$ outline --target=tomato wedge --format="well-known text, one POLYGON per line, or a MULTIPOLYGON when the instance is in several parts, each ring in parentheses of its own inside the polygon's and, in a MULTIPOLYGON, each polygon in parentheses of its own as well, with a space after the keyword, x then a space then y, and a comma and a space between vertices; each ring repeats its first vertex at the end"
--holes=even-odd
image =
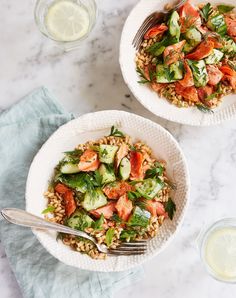
POLYGON ((230 16, 225 16, 225 20, 227 27, 227 32, 230 37, 232 37, 235 42, 236 42, 236 19, 232 19, 234 18, 230 16))
POLYGON ((206 85, 206 86, 198 88, 197 90, 198 94, 200 100, 203 101, 209 96, 213 93, 213 87, 211 86, 206 85))
POLYGON ((168 28, 165 24, 159 24, 161 25, 157 25, 148 30, 144 36, 144 39, 148 39, 153 38, 160 34, 162 34, 169 29, 168 28))
POLYGON ((154 216, 160 216, 165 215, 163 216, 167 217, 167 214, 165 210, 164 205, 160 202, 153 200, 147 200, 146 205, 146 209, 154 216))
POLYGON ((111 199, 117 199, 121 196, 127 193, 127 192, 132 190, 132 186, 128 184, 128 183, 124 181, 119 181, 121 182, 115 182, 105 186, 103 189, 103 191, 108 198, 111 199))
POLYGON ((184 87, 189 87, 194 86, 194 82, 193 75, 191 69, 186 61, 184 61, 185 74, 183 79, 178 82, 184 87))
POLYGON ((209 80, 208 83, 209 85, 213 85, 213 86, 218 84, 221 80, 223 76, 223 73, 219 70, 217 66, 212 65, 208 65, 206 66, 209 80))
POLYGON ((140 180, 144 178, 143 164, 144 158, 142 153, 140 152, 135 151, 131 151, 130 154, 131 172, 131 178, 129 179, 135 179, 140 180))
POLYGON ((111 202, 106 205, 100 208, 93 210, 92 210, 89 212, 97 218, 101 218, 100 217, 103 213, 104 217, 104 218, 109 219, 111 218, 113 214, 116 210, 115 206, 116 204, 116 202, 111 202))
POLYGON ((184 87, 178 82, 176 82, 175 85, 175 89, 176 93, 182 96, 185 100, 193 102, 198 102, 199 100, 197 90, 194 86, 188 87, 184 87))
POLYGON ((178 61, 179 60, 183 59, 184 55, 184 53, 182 53, 182 50, 186 42, 186 40, 184 40, 180 42, 169 46, 165 48, 164 52, 163 53, 164 60, 166 65, 169 65, 173 63, 178 61))
POLYGON ((183 6, 179 9, 180 20, 181 28, 181 32, 184 33, 192 26, 199 27, 201 26, 201 18, 198 9, 191 4, 190 3, 189 1, 186 1, 183 6))
POLYGON ((80 158, 80 163, 79 161, 78 167, 80 171, 85 171, 85 172, 89 171, 93 171, 97 170, 100 164, 98 157, 98 155, 95 151, 88 149, 82 154, 82 155, 80 158))
POLYGON ((116 154, 116 160, 115 164, 117 168, 118 167, 122 159, 128 154, 128 150, 129 148, 127 144, 123 143, 119 148, 116 154))
POLYGON ((68 188, 68 187, 60 183, 56 185, 55 190, 56 192, 62 196, 64 204, 65 204, 65 212, 68 217, 69 217, 75 212, 76 208, 76 203, 74 197, 73 191, 68 188))
POLYGON ((121 196, 117 202, 115 206, 116 209, 119 216, 122 220, 127 221, 131 213, 133 208, 133 204, 132 204, 131 200, 129 200, 126 194, 122 196, 121 196))
POLYGON ((191 53, 186 55, 186 58, 192 60, 200 60, 204 58, 205 58, 211 54, 214 48, 214 42, 210 41, 204 41, 200 43, 194 51, 194 52, 191 53))

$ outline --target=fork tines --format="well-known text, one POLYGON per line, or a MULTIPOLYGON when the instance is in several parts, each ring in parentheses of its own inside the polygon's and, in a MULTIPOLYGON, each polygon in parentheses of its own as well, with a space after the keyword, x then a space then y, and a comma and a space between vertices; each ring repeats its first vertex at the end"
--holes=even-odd
POLYGON ((147 250, 147 242, 145 241, 138 241, 134 242, 129 242, 123 243, 118 247, 114 249, 109 249, 108 254, 111 255, 115 255, 119 256, 124 255, 124 256, 133 255, 139 255, 144 254, 147 250))

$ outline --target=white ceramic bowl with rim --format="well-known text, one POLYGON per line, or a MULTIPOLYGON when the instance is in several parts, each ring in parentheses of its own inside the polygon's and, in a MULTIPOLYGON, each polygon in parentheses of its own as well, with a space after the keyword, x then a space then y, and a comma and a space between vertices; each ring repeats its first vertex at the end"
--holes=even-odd
POLYGON ((69 122, 61 127, 49 138, 36 155, 31 165, 28 176, 26 188, 26 210, 38 216, 43 217, 41 213, 46 207, 47 201, 42 194, 47 190, 48 183, 52 176, 54 168, 63 157, 63 152, 71 150, 76 147, 79 143, 83 143, 89 140, 95 140, 105 135, 109 134, 111 126, 114 125, 131 136, 133 140, 141 140, 148 144, 153 150, 153 155, 167 161, 167 174, 170 180, 177 184, 177 190, 171 195, 176 204, 177 210, 172 221, 169 219, 165 220, 157 236, 148 242, 148 248, 147 253, 143 255, 133 256, 109 257, 105 260, 95 260, 86 255, 74 251, 60 241, 56 241, 56 233, 51 231, 42 231, 34 229, 34 233, 42 245, 55 257, 66 264, 83 269, 95 271, 120 271, 128 269, 140 264, 161 252, 174 237, 181 224, 187 206, 190 184, 188 171, 184 155, 178 144, 171 134, 159 125, 149 120, 136 115, 120 111, 103 111, 94 113, 87 114, 69 122))
MULTIPOLYGON (((141 0, 133 9, 130 13, 124 25, 120 43, 120 58, 119 58, 121 70, 126 83, 134 95, 141 103, 144 106, 153 113, 163 118, 179 123, 191 125, 202 126, 218 124, 226 120, 232 119, 236 119, 236 95, 234 94, 226 96, 220 106, 214 109, 214 113, 204 113, 200 111, 195 107, 185 108, 179 108, 169 102, 165 99, 159 97, 157 93, 147 86, 136 82, 140 79, 136 71, 135 57, 136 51, 132 45, 132 41, 136 33, 145 19, 153 12, 163 10, 164 6, 171 1, 163 0, 141 0)), ((221 3, 235 5, 235 0, 226 0, 221 3)), ((197 1, 193 0, 192 3, 201 3, 204 1, 197 1)), ((217 5, 221 1, 211 1, 212 4, 216 3, 217 5)))

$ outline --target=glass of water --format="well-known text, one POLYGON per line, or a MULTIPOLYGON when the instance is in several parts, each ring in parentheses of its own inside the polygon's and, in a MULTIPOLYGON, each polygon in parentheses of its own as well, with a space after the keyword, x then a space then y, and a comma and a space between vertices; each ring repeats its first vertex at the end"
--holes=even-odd
POLYGON ((55 42, 66 51, 79 47, 80 42, 86 38, 94 27, 97 15, 97 9, 95 0, 38 0, 35 7, 35 20, 38 27, 41 32, 47 37, 55 42))

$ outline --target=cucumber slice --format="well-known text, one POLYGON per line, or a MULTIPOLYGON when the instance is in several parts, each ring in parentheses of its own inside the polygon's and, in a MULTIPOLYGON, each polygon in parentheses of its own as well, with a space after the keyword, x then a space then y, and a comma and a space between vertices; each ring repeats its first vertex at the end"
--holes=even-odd
POLYGON ((182 63, 178 61, 170 65, 170 72, 173 72, 174 74, 174 78, 175 80, 179 80, 183 79, 183 63, 182 63))
POLYGON ((136 206, 134 209, 133 213, 129 219, 128 221, 128 225, 131 226, 136 226, 147 227, 149 223, 149 220, 151 216, 150 212, 147 211, 140 208, 141 207, 136 206))
POLYGON ((87 227, 91 227, 92 223, 94 222, 93 219, 83 212, 77 210, 68 220, 67 223, 68 226, 74 229, 80 230, 82 231, 87 227))
POLYGON ((158 64, 156 70, 157 75, 156 78, 157 83, 170 83, 175 81, 173 78, 172 80, 167 77, 167 74, 168 68, 165 68, 164 65, 160 64, 158 64))
POLYGON ((78 164, 68 163, 66 163, 62 165, 60 169, 61 173, 65 174, 69 174, 78 173, 79 171, 78 164))
POLYGON ((195 61, 191 60, 188 60, 188 63, 192 71, 194 80, 194 85, 197 87, 201 87, 206 86, 206 85, 208 81, 209 80, 207 71, 206 66, 204 60, 195 61))
POLYGON ((105 163, 110 164, 114 162, 115 155, 118 150, 118 146, 108 145, 100 145, 99 148, 99 160, 103 163, 105 163))
POLYGON ((202 37, 201 38, 201 33, 195 28, 191 28, 185 33, 185 37, 190 46, 194 47, 198 45, 201 41, 202 37))
POLYGON ((129 179, 131 171, 131 165, 130 160, 126 157, 124 157, 121 161, 120 163, 119 170, 120 175, 122 179, 122 180, 126 180, 129 179))
POLYGON ((207 27, 213 31, 214 31, 223 36, 227 33, 227 27, 225 22, 224 15, 221 14, 217 14, 209 19, 207 23, 207 27))
POLYGON ((177 11, 173 11, 173 12, 170 17, 169 22, 169 31, 171 35, 172 36, 176 36, 179 40, 180 34, 180 27, 178 23, 179 19, 180 18, 178 13, 177 11))
POLYGON ((220 51, 216 49, 213 49, 213 53, 205 59, 205 63, 208 64, 216 64, 223 58, 224 54, 220 51))
POLYGON ((152 178, 147 178, 149 179, 142 180, 144 181, 135 185, 136 190, 143 196, 148 199, 153 199, 162 188, 163 188, 164 184, 161 182, 157 180, 152 178))
POLYGON ((96 190, 91 192, 87 191, 84 198, 83 202, 81 204, 83 208, 87 211, 93 210, 103 206, 107 204, 107 200, 105 195, 103 193, 101 189, 97 188, 96 190))
POLYGON ((112 182, 116 180, 115 174, 113 169, 112 171, 112 169, 107 167, 105 164, 101 164, 101 165, 98 170, 100 174, 102 177, 102 184, 104 184, 112 182))

